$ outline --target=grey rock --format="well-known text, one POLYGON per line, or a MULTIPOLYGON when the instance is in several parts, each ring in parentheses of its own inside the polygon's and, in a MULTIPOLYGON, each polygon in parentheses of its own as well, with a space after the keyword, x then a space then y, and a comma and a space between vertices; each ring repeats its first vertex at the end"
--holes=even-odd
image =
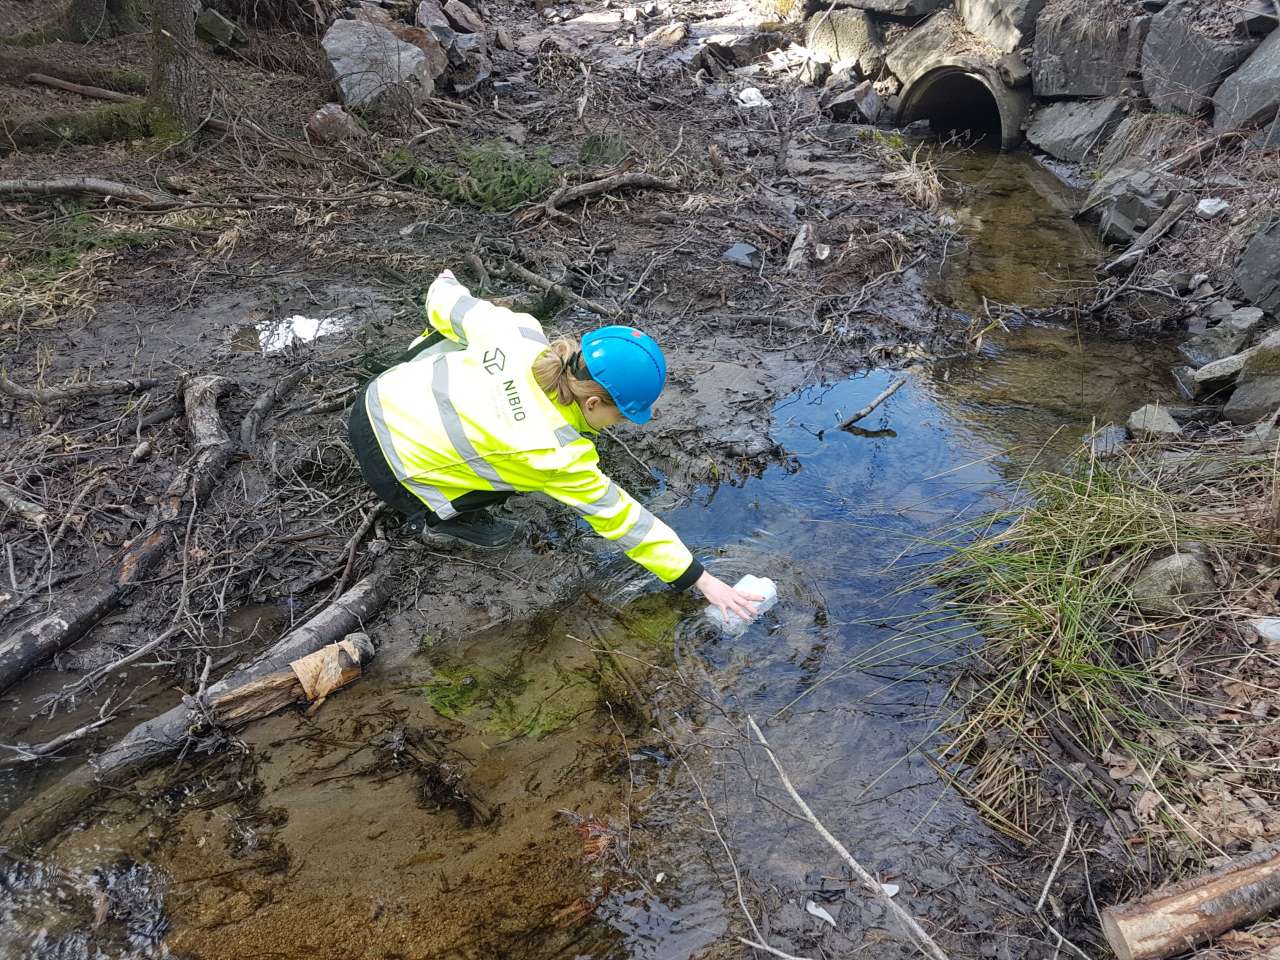
POLYGON ((1154 617, 1172 617, 1184 615, 1190 610, 1205 604, 1217 590, 1210 568, 1203 559, 1190 552, 1179 552, 1148 564, 1136 579, 1131 589, 1135 603, 1144 614, 1154 617))
POLYGON ((352 116, 345 111, 338 103, 328 103, 317 110, 307 122, 306 129, 310 140, 315 143, 330 144, 345 141, 362 139, 365 135, 365 131, 352 116))
POLYGON ((1268 153, 1280 151, 1280 119, 1255 131, 1249 139, 1248 144, 1250 148, 1264 153, 1268 153))
POLYGON ((1142 52, 1142 76, 1144 90, 1154 108, 1161 110, 1175 110, 1194 115, 1207 113, 1212 105, 1211 97, 1223 80, 1242 63, 1256 47, 1257 42, 1214 38, 1197 29, 1188 17, 1191 7, 1182 0, 1171 4, 1153 18, 1142 52))
POLYGON ((483 33, 484 25, 479 16, 462 0, 449 0, 444 6, 443 11, 449 22, 457 32, 474 34, 483 33))
POLYGON ((385 27, 361 21, 339 20, 330 25, 322 40, 322 46, 342 102, 347 106, 383 111, 403 110, 425 102, 435 89, 426 56, 421 50, 398 39, 385 27))
POLYGON ((415 17, 415 25, 430 30, 442 29, 452 34, 453 30, 452 26, 442 7, 434 0, 421 0, 416 10, 415 17))
POLYGON ((1180 436, 1182 431, 1180 426, 1165 407, 1153 404, 1148 404, 1136 410, 1129 417, 1126 424, 1129 434, 1139 439, 1159 439, 1180 436))
POLYGON ((1038 97, 1095 97, 1120 95, 1127 87, 1135 86, 1141 60, 1141 53, 1151 18, 1147 16, 1134 17, 1117 25, 1070 9, 1043 12, 1037 21, 1032 58, 1033 90, 1038 97))
POLYGON ((1220 216, 1230 208, 1230 203, 1222 198, 1209 197, 1199 201, 1195 209, 1197 216, 1206 220, 1211 220, 1220 216))
POLYGON ((1280 30, 1271 33, 1240 67, 1221 84, 1213 98, 1214 109, 1213 130, 1219 132, 1233 129, 1259 127, 1274 122, 1280 108, 1280 30))
POLYGON ((956 9, 969 31, 1003 52, 1009 53, 1020 48, 1035 32, 1036 20, 1046 4, 1046 0, 956 0, 956 9))
POLYGON ((1236 22, 1236 32, 1238 36, 1261 37, 1270 33, 1280 26, 1280 20, 1272 0, 1249 0, 1238 12, 1236 22))
POLYGON ((1280 376, 1280 330, 1273 330, 1248 352, 1248 356, 1243 371, 1245 377, 1280 376))
POLYGON ((349 7, 347 12, 350 18, 378 24, 388 24, 394 22, 393 18, 390 12, 376 3, 369 0, 361 0, 353 6, 349 7))
POLYGON ((239 46, 247 43, 248 37, 240 26, 213 9, 204 8, 196 19, 195 28, 197 37, 206 42, 227 47, 239 46))
POLYGON ((1239 425, 1250 424, 1274 415, 1280 408, 1280 376, 1250 376, 1239 384, 1224 407, 1223 416, 1231 422, 1239 425))
POLYGON ((897 17, 922 17, 949 6, 950 0, 841 0, 840 6, 870 11, 897 17))
POLYGON ((1125 101, 1119 98, 1105 98, 1091 101, 1066 101, 1047 104, 1036 113, 1026 130, 1027 140, 1047 153, 1059 159, 1076 163, 1102 148, 1125 114, 1125 101))
POLYGON ((878 21, 865 11, 850 9, 834 9, 814 16, 806 25, 805 46, 813 52, 827 56, 834 63, 855 66, 862 76, 875 79, 885 66, 885 43, 882 29, 878 21))
POLYGON ((496 46, 500 49, 508 51, 512 51, 516 49, 514 41, 506 27, 501 25, 496 28, 494 41, 496 46))
POLYGON ((1111 243, 1130 243, 1143 233, 1181 192, 1189 189, 1194 185, 1187 178, 1128 167, 1115 167, 1102 176, 1092 187, 1084 205, 1100 218, 1100 228, 1104 239, 1111 243))
POLYGON ((1246 333, 1234 330, 1222 323, 1186 340, 1179 346, 1179 352, 1196 368, 1233 356, 1239 352, 1248 338, 1246 333))
POLYGON ((1201 311, 1205 317, 1212 321, 1220 321, 1225 319, 1230 316, 1237 306, 1233 301, 1222 299, 1210 303, 1201 311))
MULTIPOLYGON (((1280 217, 1276 217, 1259 229, 1250 240, 1234 271, 1236 282, 1252 304, 1270 313, 1280 313, 1280 217)), ((1279 33, 1272 36, 1280 37, 1279 33)))
POLYGON ((1032 81, 1031 67, 1020 53, 1010 53, 1003 56, 996 62, 995 69, 1002 81, 1010 88, 1018 88, 1030 85, 1032 81))
POLYGON ((856 123, 860 118, 871 124, 878 123, 884 114, 885 107, 882 99, 874 88, 872 81, 864 80, 853 88, 837 95, 827 102, 827 107, 833 117, 839 120, 852 120, 856 123))
POLYGON ((756 247, 746 242, 739 242, 728 248, 722 255, 722 259, 733 264, 751 269, 758 269, 761 265, 760 250, 756 247))
POLYGON ((1239 353, 1206 364, 1193 372, 1191 376, 1192 385, 1195 397, 1202 397, 1224 390, 1233 384, 1242 370, 1248 357, 1248 353, 1239 353))
POLYGON ((1231 329, 1243 333, 1249 333, 1261 322, 1266 313, 1261 308, 1253 307, 1242 307, 1234 310, 1224 319, 1231 329))

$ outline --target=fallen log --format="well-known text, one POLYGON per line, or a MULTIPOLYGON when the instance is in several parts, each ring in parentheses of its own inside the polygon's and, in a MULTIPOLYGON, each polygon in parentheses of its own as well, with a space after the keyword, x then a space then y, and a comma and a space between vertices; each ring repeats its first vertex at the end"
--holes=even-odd
MULTIPOLYGON (((41 404, 48 404, 61 401, 139 392, 150 390, 164 382, 157 379, 104 380, 66 384, 60 387, 35 388, 23 386, 11 380, 0 369, 0 392, 12 397, 41 404)), ((5 183, 13 183, 19 181, 0 181, 0 193, 5 183)))
POLYGON ((174 202, 170 198, 119 182, 90 177, 74 177, 43 180, 23 179, 0 180, 0 196, 25 195, 73 195, 90 194, 123 201, 146 204, 161 204, 174 202))
POLYGON ((380 611, 390 595, 395 579, 390 569, 371 573, 315 616, 280 639, 257 660, 209 686, 203 699, 212 709, 207 713, 191 699, 136 727, 115 744, 24 804, 5 819, 0 835, 21 843, 38 844, 50 839, 106 790, 120 787, 181 750, 193 732, 206 728, 210 714, 216 717, 220 708, 231 723, 245 721, 281 698, 281 677, 265 684, 260 681, 286 670, 293 663, 360 630, 380 611), (252 696, 235 692, 254 683, 252 696))
POLYGON ((1186 952, 1239 925, 1262 917, 1280 907, 1280 848, 1256 852, 1206 874, 1177 883, 1129 903, 1104 909, 1101 916, 1103 930, 1109 945, 1120 960, 1161 960, 1186 952))
POLYGON ((190 379, 183 388, 184 405, 196 453, 152 509, 146 529, 130 543, 108 578, 65 600, 60 599, 50 612, 30 623, 0 643, 0 692, 81 638, 106 615, 119 607, 132 587, 147 577, 175 546, 174 530, 183 527, 191 515, 206 499, 236 448, 223 426, 217 410, 218 399, 234 385, 223 377, 208 376, 190 379))
POLYGON ((247 451, 257 441, 257 435, 262 423, 270 414, 279 401, 287 397, 302 379, 311 371, 305 366, 278 381, 273 388, 262 395, 254 404, 242 422, 240 436, 241 444, 247 451))

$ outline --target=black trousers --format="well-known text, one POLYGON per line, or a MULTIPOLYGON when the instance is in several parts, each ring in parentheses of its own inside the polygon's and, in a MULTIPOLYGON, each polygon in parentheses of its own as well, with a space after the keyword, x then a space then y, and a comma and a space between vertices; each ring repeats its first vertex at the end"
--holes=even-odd
MULTIPOLYGON (((441 521, 439 516, 401 484, 383 455, 366 410, 363 390, 353 404, 349 420, 349 436, 352 449, 364 480, 381 500, 400 514, 411 528, 420 529, 423 524, 434 526, 441 521)), ((503 503, 513 494, 509 491, 481 491, 468 492, 450 502, 460 514, 478 511, 503 503)))

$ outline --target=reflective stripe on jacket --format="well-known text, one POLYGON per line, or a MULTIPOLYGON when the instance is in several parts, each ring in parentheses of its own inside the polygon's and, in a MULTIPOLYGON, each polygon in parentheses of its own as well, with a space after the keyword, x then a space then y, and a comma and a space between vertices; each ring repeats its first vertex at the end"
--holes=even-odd
POLYGON ((590 429, 576 403, 564 406, 546 396, 533 377, 532 363, 549 345, 538 320, 476 298, 446 270, 432 283, 426 298, 430 326, 452 341, 443 351, 434 347, 376 377, 365 393, 366 410, 385 458, 402 485, 444 520, 457 514, 451 502, 467 492, 480 490, 541 492, 573 508, 603 538, 618 543, 629 557, 666 582, 682 588, 691 584, 703 569, 673 531, 600 471, 595 445, 582 434, 590 429))

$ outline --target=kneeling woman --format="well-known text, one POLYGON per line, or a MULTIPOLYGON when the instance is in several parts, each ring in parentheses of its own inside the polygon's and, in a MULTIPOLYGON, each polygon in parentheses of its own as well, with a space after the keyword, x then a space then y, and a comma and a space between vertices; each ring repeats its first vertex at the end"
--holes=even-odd
POLYGON ((493 517, 487 510, 517 492, 541 492, 573 508, 603 537, 619 544, 628 556, 674 588, 697 587, 716 607, 750 619, 756 597, 738 591, 704 570, 674 532, 601 472, 597 450, 587 436, 627 419, 640 425, 648 421, 666 378, 666 361, 656 342, 633 327, 608 326, 584 336, 580 348, 567 339, 549 343, 537 319, 476 299, 446 270, 430 285, 426 307, 431 329, 413 343, 404 360, 375 378, 353 408, 350 421, 351 441, 364 478, 380 498, 421 529, 425 540, 452 538, 482 548, 500 548, 514 539, 515 524, 493 517))

